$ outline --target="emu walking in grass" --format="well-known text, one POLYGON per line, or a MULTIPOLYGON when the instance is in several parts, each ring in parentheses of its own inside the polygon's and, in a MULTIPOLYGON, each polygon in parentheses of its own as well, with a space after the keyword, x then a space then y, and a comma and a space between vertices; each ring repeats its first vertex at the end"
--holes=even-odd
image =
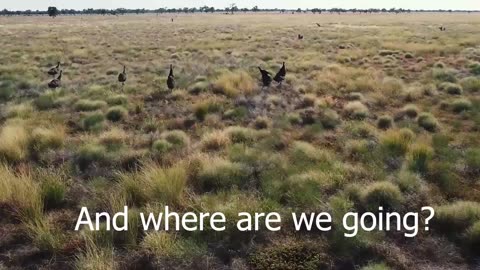
POLYGON ((285 62, 283 62, 283 64, 279 71, 278 72, 274 77, 273 80, 277 82, 281 87, 282 82, 285 80, 286 72, 285 62))
POLYGON ((269 87, 272 81, 271 75, 268 71, 263 69, 260 67, 258 67, 259 70, 261 74, 262 83, 262 87, 269 87))
POLYGON ((52 76, 54 76, 58 74, 59 73, 60 61, 59 63, 58 61, 56 66, 51 68, 47 73, 52 76))
POLYGON ((127 79, 126 68, 126 66, 123 66, 123 72, 119 73, 118 77, 118 81, 122 84, 122 90, 124 86, 127 79))
POLYGON ((303 40, 304 38, 304 36, 300 34, 298 34, 298 38, 299 40, 303 40))
POLYGON ((175 87, 175 80, 173 72, 173 67, 174 66, 170 65, 170 69, 169 74, 167 80, 167 86, 169 90, 173 90, 175 87))
POLYGON ((51 89, 55 89, 61 86, 62 70, 60 70, 59 76, 55 79, 54 79, 48 83, 48 87, 51 89))

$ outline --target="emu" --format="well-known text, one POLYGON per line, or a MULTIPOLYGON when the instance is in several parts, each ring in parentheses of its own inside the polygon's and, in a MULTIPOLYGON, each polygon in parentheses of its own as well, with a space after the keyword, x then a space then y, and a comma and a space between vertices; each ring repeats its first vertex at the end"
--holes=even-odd
POLYGON ((118 80, 121 84, 122 82, 122 89, 123 87, 124 86, 127 79, 126 68, 125 64, 123 67, 123 71, 121 74, 120 72, 118 76, 118 80))
POLYGON ((168 89, 173 90, 175 87, 175 80, 173 72, 173 67, 174 66, 170 65, 170 69, 169 74, 167 79, 167 83, 168 89))
POLYGON ((319 27, 320 27, 322 26, 318 23, 315 24, 319 27))
POLYGON ((279 71, 278 72, 274 77, 273 80, 276 81, 280 86, 285 79, 286 73, 286 71, 285 62, 283 62, 283 64, 279 71))
POLYGON ((299 40, 303 40, 304 36, 300 34, 298 34, 298 38, 299 40))
POLYGON ((442 26, 439 27, 440 31, 446 31, 446 28, 442 26))
POLYGON ((58 62, 56 66, 51 68, 48 72, 49 75, 54 76, 58 74, 59 72, 60 62, 58 62))
POLYGON ((260 67, 258 67, 258 68, 260 72, 262 77, 262 81, 263 87, 269 87, 272 81, 271 75, 268 71, 264 70, 260 67))
POLYGON ((52 89, 55 89, 61 86, 62 70, 60 70, 59 76, 55 79, 54 79, 48 83, 48 87, 52 89))

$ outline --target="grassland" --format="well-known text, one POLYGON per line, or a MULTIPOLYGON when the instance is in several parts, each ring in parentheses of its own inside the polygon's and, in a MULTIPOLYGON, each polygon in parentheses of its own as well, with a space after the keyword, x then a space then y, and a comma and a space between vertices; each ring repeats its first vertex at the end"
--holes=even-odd
POLYGON ((332 15, 298 15, 248 14, 176 16, 146 16, 0 17, 0 156, 0 269, 368 269, 473 269, 478 266, 480 234, 480 18, 477 14, 332 15), (140 231, 134 212, 161 210, 165 204, 177 211, 221 211, 233 219, 239 211, 330 211, 335 217, 352 210, 361 212, 374 209, 380 204, 400 212, 417 211, 424 205, 434 206, 437 212, 429 230, 410 240, 395 232, 364 233, 353 239, 346 239, 337 223, 331 233, 294 232, 286 220, 282 232, 240 233, 230 226, 225 233, 161 233, 140 231), (132 211, 129 233, 73 231, 81 206, 97 211, 117 212, 125 205, 132 211), (257 65, 275 72, 285 60, 288 75, 283 86, 261 89, 257 65), (62 87, 49 91, 47 70, 59 61, 63 64, 62 87), (166 80, 169 65, 174 64, 177 86, 173 92, 167 91, 166 80), (128 80, 123 90, 116 78, 126 64, 128 80), (440 33, 440 24, 448 29, 440 33))

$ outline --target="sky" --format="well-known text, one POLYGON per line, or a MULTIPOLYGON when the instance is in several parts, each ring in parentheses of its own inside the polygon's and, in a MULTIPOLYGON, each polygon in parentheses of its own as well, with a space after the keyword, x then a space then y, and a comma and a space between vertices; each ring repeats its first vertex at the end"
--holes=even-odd
POLYGON ((250 8, 257 5, 260 8, 276 8, 295 9, 300 8, 304 9, 309 8, 392 8, 417 9, 439 9, 480 10, 480 0, 409 0, 369 0, 241 0, 202 0, 198 1, 186 0, 164 1, 166 0, 84 0, 80 1, 70 0, 0 0, 0 10, 4 9, 13 10, 46 10, 48 6, 55 6, 60 9, 107 8, 105 9, 126 8, 137 8, 156 9, 162 7, 177 8, 186 7, 213 6, 217 8, 224 8, 235 2, 239 8, 246 7, 250 8))

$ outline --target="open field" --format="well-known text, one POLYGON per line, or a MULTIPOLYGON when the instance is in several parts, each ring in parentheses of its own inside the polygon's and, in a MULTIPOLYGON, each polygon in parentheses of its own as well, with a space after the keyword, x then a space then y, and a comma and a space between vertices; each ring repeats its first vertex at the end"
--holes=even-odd
POLYGON ((174 16, 138 16, 0 17, 0 269, 389 269, 475 269, 479 266, 480 248, 480 16, 476 14, 431 14, 373 15, 296 15, 258 14, 174 16), (279 211, 286 218, 290 212, 330 211, 337 218, 350 211, 376 211, 379 205, 398 212, 418 211, 423 206, 433 206, 437 212, 428 232, 421 230, 416 238, 406 239, 401 232, 362 232, 355 238, 344 238, 340 223, 330 233, 295 232, 286 219, 281 232, 240 233, 232 226, 237 212, 279 211), (166 205, 179 212, 224 212, 231 220, 225 232, 169 233, 142 232, 134 213, 161 210, 166 205), (113 213, 122 210, 126 204, 132 213, 128 233, 73 231, 81 207, 113 213), (262 89, 257 65, 275 73, 280 67, 286 61, 287 74, 285 83, 262 89), (63 85, 55 90, 48 89, 48 70, 60 60, 63 85), (176 89, 169 92, 166 82, 170 64, 174 66, 176 89), (128 79, 123 89, 116 79, 124 64, 128 79))

